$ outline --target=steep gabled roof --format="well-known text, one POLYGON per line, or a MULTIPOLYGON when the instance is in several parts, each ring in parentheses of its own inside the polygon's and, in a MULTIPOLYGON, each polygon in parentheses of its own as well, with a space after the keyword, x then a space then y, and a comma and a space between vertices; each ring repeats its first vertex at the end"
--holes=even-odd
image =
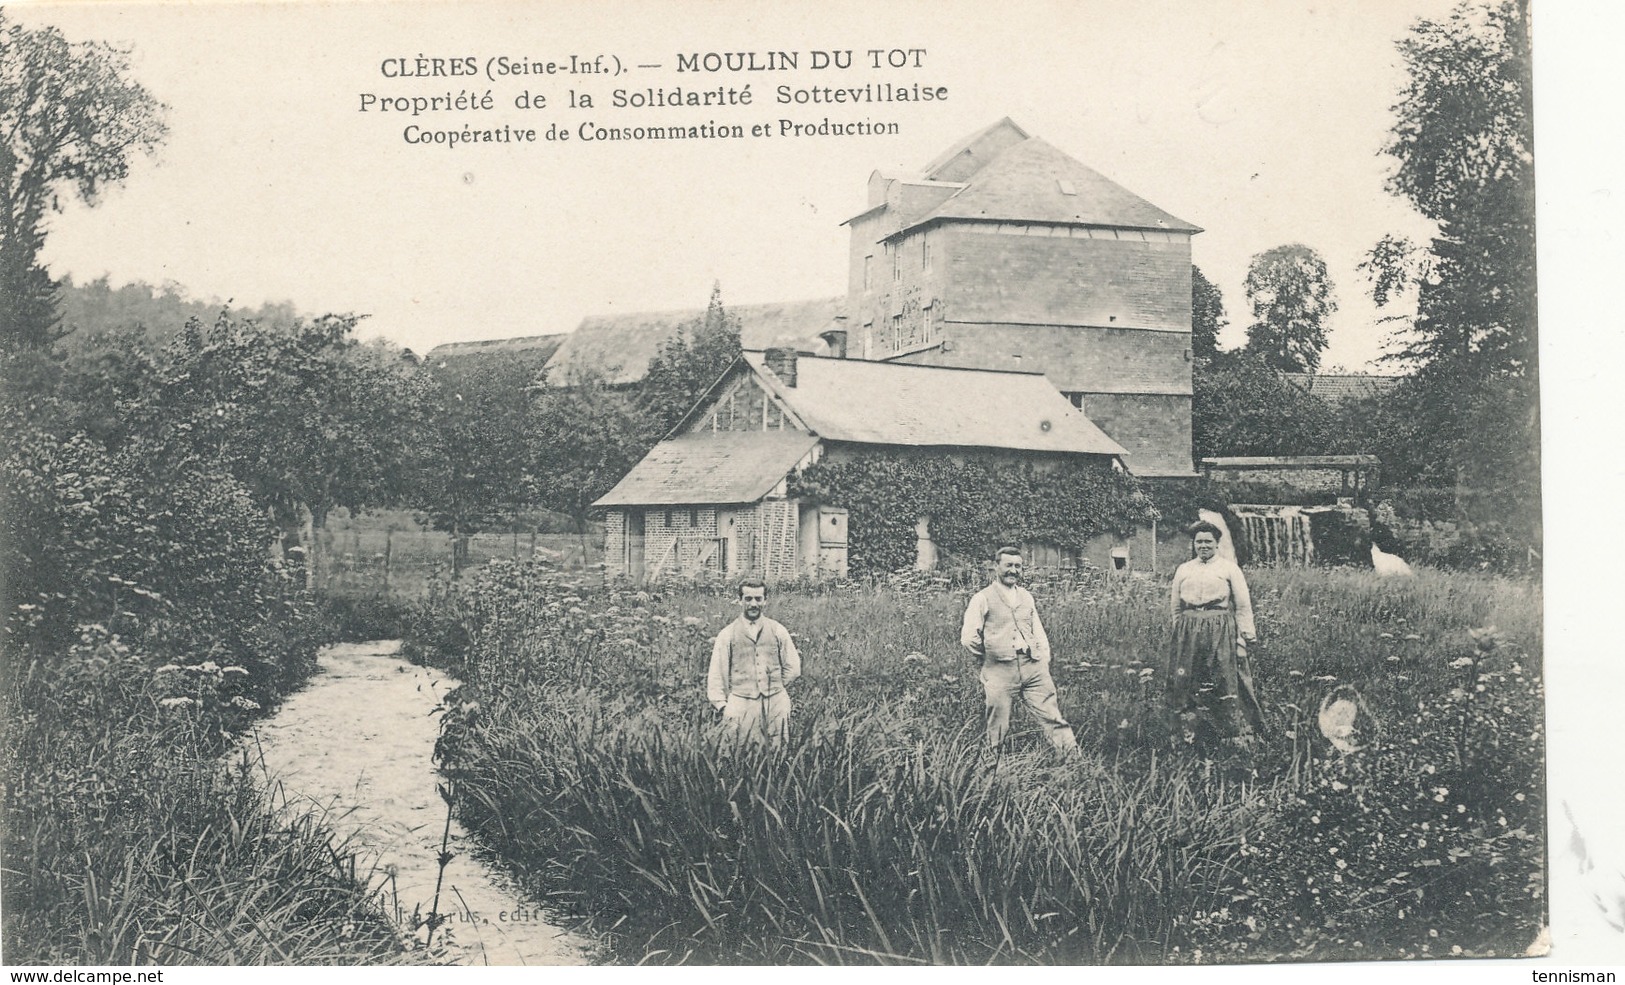
MULTIPOLYGON (((588 316, 564 340, 547 364, 550 380, 565 381, 575 371, 601 372, 610 384, 631 383, 644 378, 649 362, 658 354, 662 343, 705 314, 705 308, 588 316)), ((833 328, 843 328, 844 297, 803 301, 725 306, 727 314, 740 318, 742 346, 749 348, 785 346, 806 350, 819 350, 824 347, 818 335, 833 328)))
POLYGON ((997 448, 1030 451, 1125 456, 1128 452, 1073 406, 1040 374, 1003 372, 808 356, 798 357, 795 385, 790 387, 766 366, 762 352, 747 352, 741 357, 812 432, 828 440, 889 445, 997 448))
POLYGON ((812 451, 819 438, 800 431, 754 431, 687 434, 659 442, 624 478, 595 503, 594 507, 753 503, 765 495, 812 451))
POLYGON ((1200 228, 1167 213, 1035 136, 1008 147, 970 176, 967 186, 945 200, 940 206, 910 223, 901 233, 926 223, 948 219, 1085 225, 1197 233, 1200 228))
POLYGON ((926 166, 922 173, 928 181, 965 181, 1010 146, 1030 138, 1028 133, 1007 116, 968 136, 941 153, 926 166))

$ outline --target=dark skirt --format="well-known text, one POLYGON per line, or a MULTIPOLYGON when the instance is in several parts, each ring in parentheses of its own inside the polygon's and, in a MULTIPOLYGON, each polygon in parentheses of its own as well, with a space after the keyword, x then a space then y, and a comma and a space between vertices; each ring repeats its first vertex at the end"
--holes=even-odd
POLYGON ((1221 736, 1232 737, 1262 730, 1262 717, 1247 656, 1238 646, 1238 629, 1233 612, 1227 609, 1185 609, 1175 616, 1166 679, 1166 695, 1170 709, 1177 714, 1200 713, 1221 736))

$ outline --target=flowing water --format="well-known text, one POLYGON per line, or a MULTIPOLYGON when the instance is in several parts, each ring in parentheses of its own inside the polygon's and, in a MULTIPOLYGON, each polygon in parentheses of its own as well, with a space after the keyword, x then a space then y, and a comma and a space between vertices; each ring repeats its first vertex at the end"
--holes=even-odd
POLYGON ((1231 510, 1237 517, 1241 527, 1240 534, 1248 544, 1252 563, 1257 565, 1306 566, 1314 563, 1315 553, 1309 518, 1300 506, 1280 505, 1232 505, 1231 510))
MULTIPOLYGON (((337 836, 362 849, 363 857, 374 865, 371 883, 411 935, 415 912, 421 918, 433 909, 442 839, 447 830, 447 812, 431 757, 438 730, 437 706, 457 682, 438 672, 409 664, 397 656, 398 641, 333 646, 321 652, 321 672, 255 730, 256 754, 262 754, 267 771, 295 807, 312 806, 324 811, 337 836)), ((581 965, 589 963, 586 942, 550 923, 535 902, 525 899, 499 870, 479 859, 472 837, 453 819, 446 848, 454 854, 441 879, 438 911, 448 916, 429 943, 443 961, 467 965, 581 965)), ((413 936, 420 946, 426 942, 427 930, 420 926, 413 936)))

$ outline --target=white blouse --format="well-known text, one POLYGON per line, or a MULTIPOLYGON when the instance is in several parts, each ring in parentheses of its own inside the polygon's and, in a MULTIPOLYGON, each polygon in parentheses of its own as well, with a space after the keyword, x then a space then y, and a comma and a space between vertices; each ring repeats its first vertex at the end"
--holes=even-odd
POLYGON ((1244 574, 1234 562, 1216 555, 1208 562, 1195 558, 1180 565, 1174 575, 1171 592, 1171 608, 1176 616, 1182 609, 1212 607, 1217 603, 1223 603, 1223 607, 1233 609, 1240 634, 1250 639, 1256 636, 1249 590, 1244 574))

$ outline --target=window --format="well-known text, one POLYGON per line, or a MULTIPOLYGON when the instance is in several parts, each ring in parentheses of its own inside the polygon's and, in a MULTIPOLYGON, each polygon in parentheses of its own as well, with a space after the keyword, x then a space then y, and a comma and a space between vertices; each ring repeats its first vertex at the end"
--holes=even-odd
POLYGON ((922 265, 922 270, 931 270, 931 247, 929 234, 922 234, 921 241, 922 265))
POLYGON ((669 509, 664 510, 663 523, 666 528, 671 528, 673 525, 673 511, 669 509))
POLYGON ((691 528, 697 528, 699 524, 698 508, 690 508, 688 518, 688 523, 691 528))
POLYGON ((872 262, 874 258, 872 254, 864 256, 862 270, 862 286, 865 291, 872 289, 872 262))
POLYGON ((888 247, 891 251, 892 261, 893 282, 897 282, 901 280, 901 272, 900 255, 901 253, 900 244, 894 244, 888 247))
POLYGON ((891 336, 889 342, 890 349, 894 352, 902 351, 903 345, 903 314, 892 315, 891 326, 891 336))

